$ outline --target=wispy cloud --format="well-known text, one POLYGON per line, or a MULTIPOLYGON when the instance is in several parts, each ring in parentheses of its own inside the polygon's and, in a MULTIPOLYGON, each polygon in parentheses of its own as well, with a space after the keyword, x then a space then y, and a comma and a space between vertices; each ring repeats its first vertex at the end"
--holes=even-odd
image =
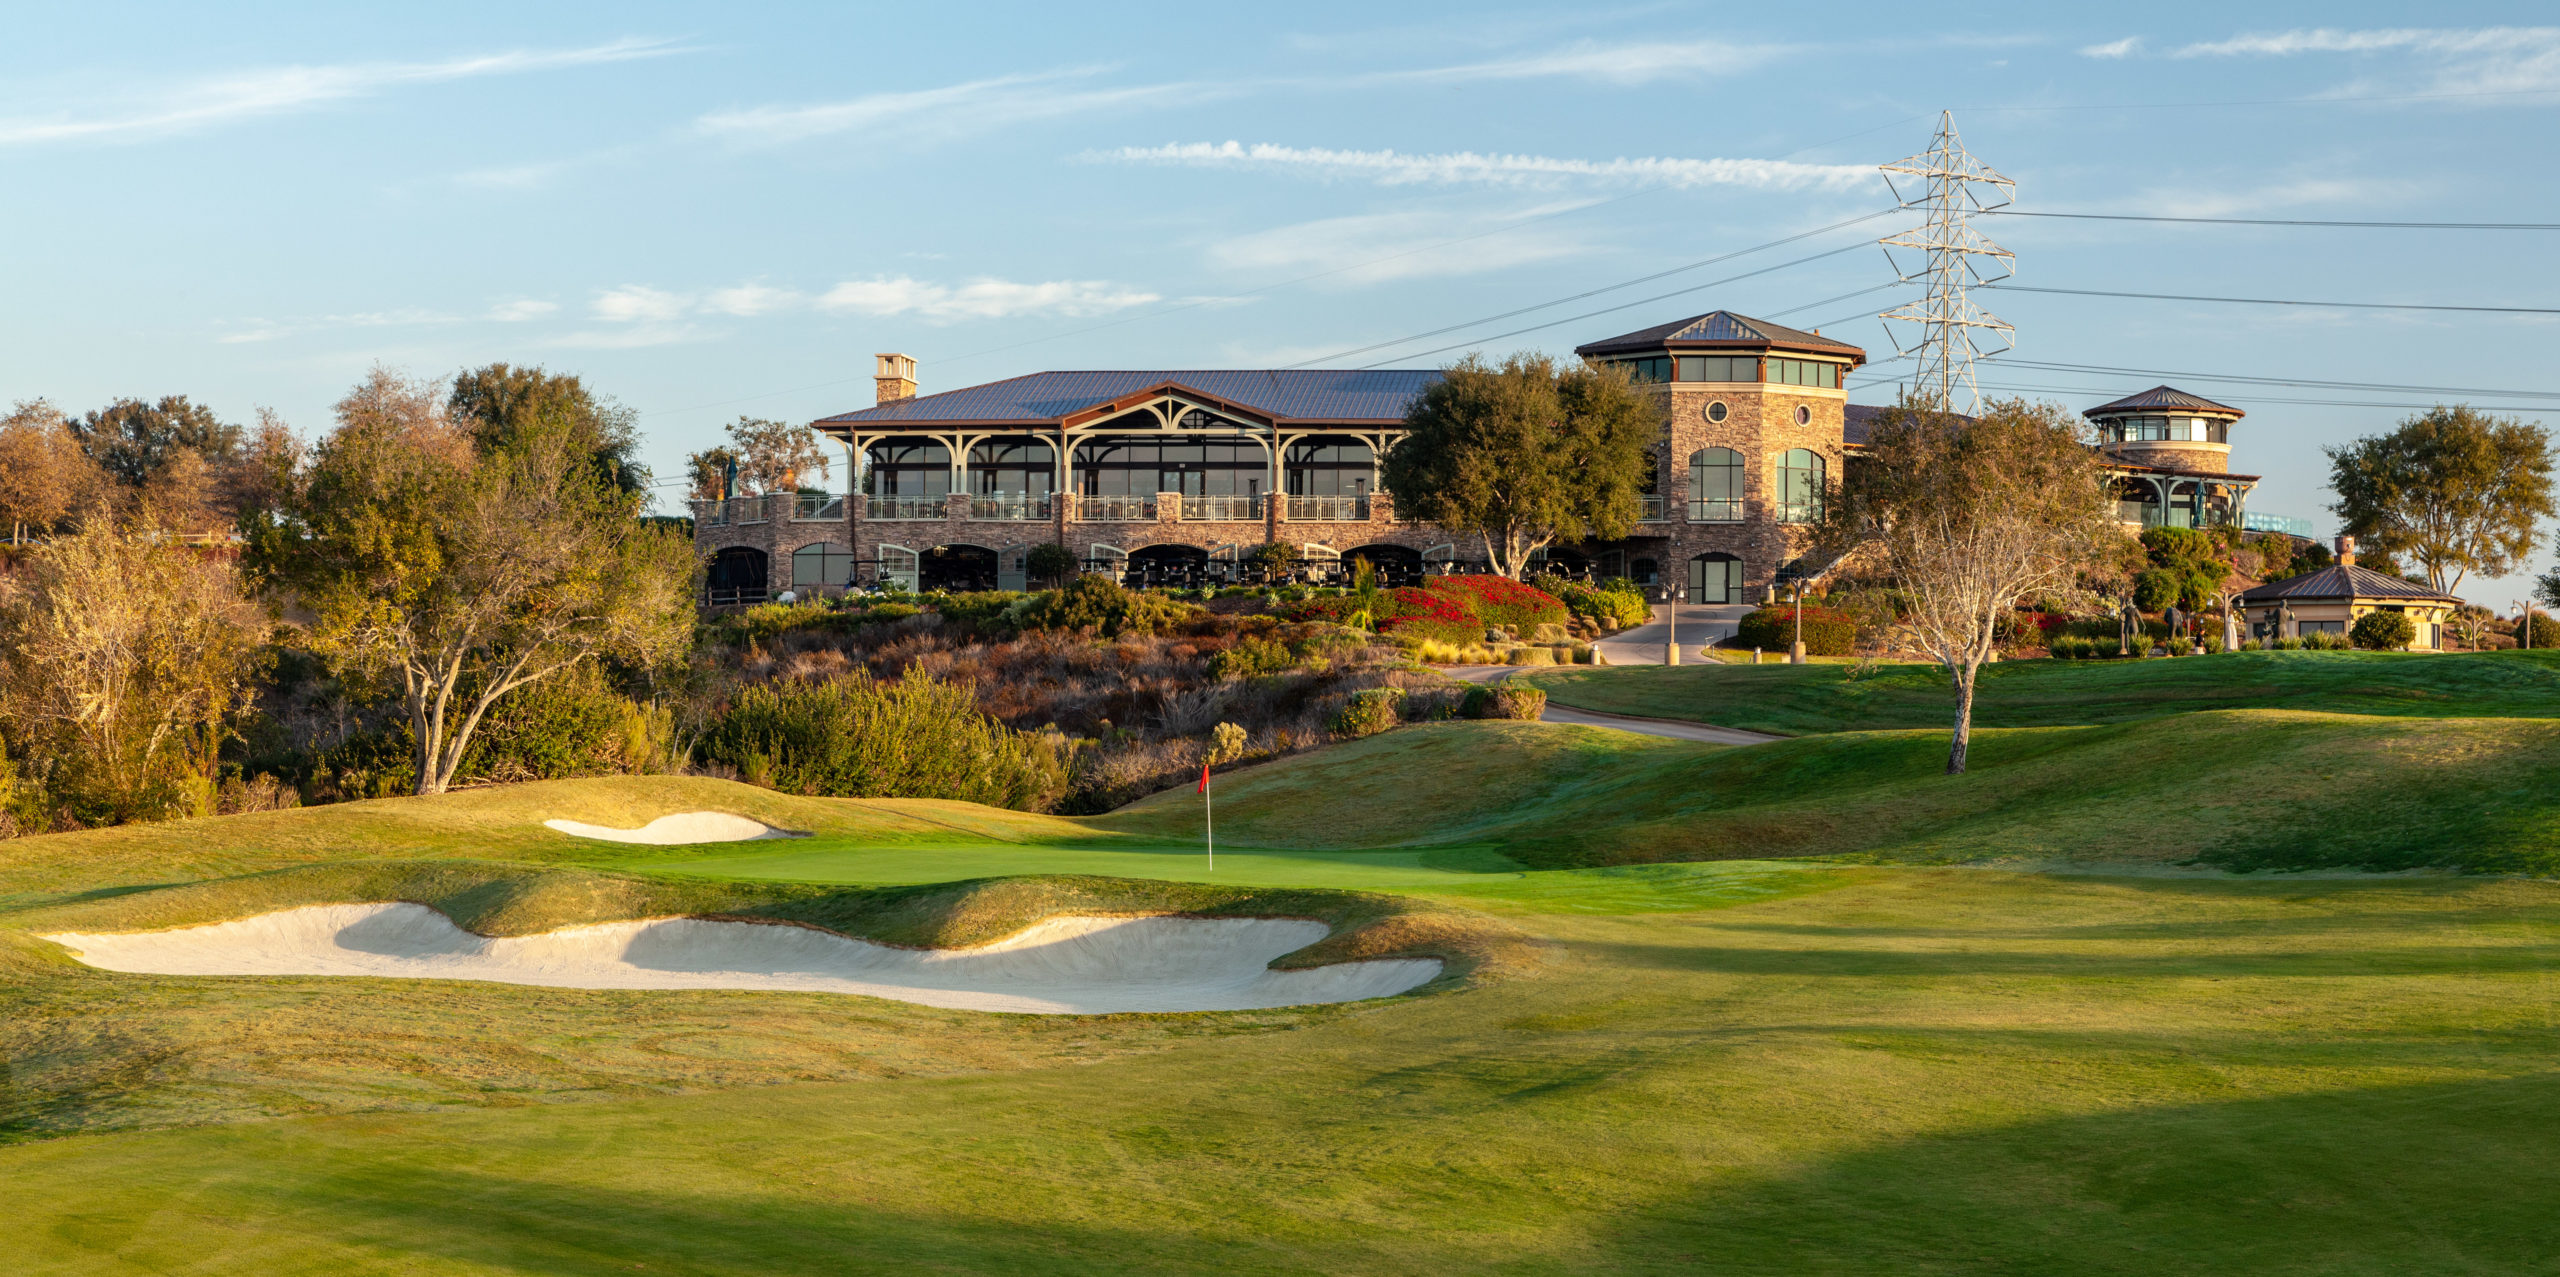
POLYGON ((797 106, 764 106, 707 113, 694 126, 701 135, 752 145, 775 145, 893 124, 910 125, 921 134, 946 136, 1108 109, 1230 93, 1235 87, 1185 82, 1073 87, 1106 73, 1111 68, 1089 67, 995 77, 930 89, 876 93, 836 102, 797 106))
POLYGON ((1385 80, 1467 81, 1563 78, 1593 80, 1619 85, 1639 85, 1667 79, 1690 79, 1753 70, 1794 52, 1789 46, 1701 40, 1610 43, 1584 41, 1537 53, 1429 68, 1381 73, 1371 78, 1385 80))
POLYGON ((1099 281, 1054 281, 1028 284, 983 277, 953 287, 900 276, 841 282, 817 300, 823 310, 885 316, 914 315, 935 322, 1051 315, 1082 318, 1160 301, 1161 295, 1099 281))
POLYGON ((518 299, 497 304, 487 313, 486 318, 496 322, 524 322, 542 318, 556 312, 558 308, 556 303, 533 299, 518 299))
POLYGON ((1221 143, 1182 143, 1091 152, 1084 158, 1108 162, 1292 172, 1332 179, 1366 180, 1383 185, 1440 184, 1488 184, 1550 187, 1570 183, 1668 185, 1677 187, 1736 186, 1774 190, 1837 189, 1874 184, 1879 179, 1872 166, 1822 165, 1758 159, 1622 158, 1600 161, 1517 154, 1422 153, 1294 147, 1263 143, 1248 145, 1233 140, 1221 143))
POLYGON ((1470 275, 1578 255, 1590 250, 1580 238, 1545 224, 1467 234, 1549 210, 1513 210, 1498 214, 1454 214, 1434 209, 1357 215, 1314 220, 1234 237, 1212 245, 1207 256, 1220 267, 1258 272, 1335 272, 1328 281, 1338 286, 1366 285, 1405 279, 1470 275))
POLYGON ((2286 57, 2310 54, 2407 54, 2426 65, 2425 87, 2433 91, 2470 94, 2560 89, 2560 27, 2501 27, 2473 28, 2295 29, 2185 45, 2170 55, 2177 58, 2286 57))
POLYGON ((215 339, 222 344, 245 344, 265 342, 312 332, 364 328, 438 326, 464 322, 463 316, 418 308, 400 308, 391 310, 334 314, 289 321, 255 320, 239 330, 221 335, 215 339))
POLYGON ((2090 58, 2114 60, 2127 58, 2140 51, 2143 45, 2142 37, 2130 36, 2118 40, 2084 46, 2077 51, 2082 55, 2090 58))
POLYGON ((673 320, 683 315, 692 303, 690 298, 646 286, 629 285, 600 292, 590 306, 595 319, 615 323, 631 323, 673 320))
POLYGON ((248 118, 281 114, 403 87, 659 57, 685 51, 681 46, 666 40, 624 39, 578 49, 504 52, 429 62, 385 62, 267 68, 202 79, 138 100, 88 113, 0 117, 0 145, 93 141, 112 142, 134 141, 210 128, 248 118))

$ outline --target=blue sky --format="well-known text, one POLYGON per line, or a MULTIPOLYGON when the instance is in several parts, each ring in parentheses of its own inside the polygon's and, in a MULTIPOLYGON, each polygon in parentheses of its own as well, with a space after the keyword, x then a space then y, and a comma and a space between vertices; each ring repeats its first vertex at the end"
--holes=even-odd
MULTIPOLYGON (((377 361, 431 376, 498 359, 571 370, 637 409, 662 474, 740 412, 798 420, 868 404, 873 351, 915 354, 927 392, 1050 367, 1253 367, 1311 361, 1611 285, 1890 207, 1873 166, 1922 149, 1942 107, 2030 210, 2219 216, 2460 221, 2557 221, 2560 30, 2541 6, 2325 4, 1982 9, 1844 4, 1755 15, 1729 6, 921 6, 435 5, 358 16, 335 6, 60 6, 16 16, 0 53, 1 401, 44 396, 75 412, 121 395, 189 394, 242 421, 266 405, 316 434, 336 397, 377 361)), ((2433 399, 2468 399, 2560 425, 2553 317, 2226 305, 1993 291, 1977 298, 2019 329, 2016 359, 2120 369, 2457 388, 2458 395, 2010 366, 1984 378, 2081 408, 2164 380, 2244 407, 2234 465, 2266 476, 2253 507, 2328 521, 2321 446, 2379 430, 2433 399)), ((2017 254, 2020 285, 2321 300, 2554 307, 2555 233, 2215 227, 2008 218, 1984 226, 2017 254)), ((1899 225, 1889 217, 1577 302, 1325 362, 1437 366, 1458 342, 1548 350, 1717 307, 1808 326, 1893 354, 1874 310, 1905 295, 1873 247, 1510 337, 1505 334, 1868 240, 1899 225)), ((2487 581, 2464 592, 2503 607, 2516 587, 2487 581)))

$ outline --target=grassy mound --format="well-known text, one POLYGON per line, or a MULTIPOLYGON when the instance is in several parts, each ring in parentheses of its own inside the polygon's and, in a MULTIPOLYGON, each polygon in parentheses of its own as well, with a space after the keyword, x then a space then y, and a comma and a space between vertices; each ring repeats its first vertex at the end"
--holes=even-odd
MULTIPOLYGON (((1218 796, 1220 829, 1239 842, 1273 846, 1497 845, 1515 861, 1542 868, 1689 860, 1820 856, 1924 862, 1995 861, 2196 862, 2231 869, 2451 869, 2544 874, 2560 870, 2560 721, 2442 720, 2237 709, 2098 727, 1986 730, 1977 735, 1969 775, 1944 776, 1944 731, 1848 733, 1731 749, 1558 724, 1462 723, 1426 725, 1232 775, 1218 796)), ((1159 795, 1092 823, 1104 828, 1169 837, 1197 818, 1188 794, 1159 795)))
MULTIPOLYGON (((1979 727, 2087 726, 2131 722, 2200 710, 2264 708, 2415 718, 2560 717, 2560 652, 2508 652, 2449 655, 2360 652, 2247 652, 2174 659, 2078 662, 2020 661, 1984 667, 1975 712, 1979 727)), ((1861 675, 1853 665, 1769 665, 1612 666, 1531 675, 1557 704, 1610 713, 1680 719, 1789 735, 1842 731, 1948 726, 1954 709, 1948 677, 1932 665, 1883 665, 1861 675)))

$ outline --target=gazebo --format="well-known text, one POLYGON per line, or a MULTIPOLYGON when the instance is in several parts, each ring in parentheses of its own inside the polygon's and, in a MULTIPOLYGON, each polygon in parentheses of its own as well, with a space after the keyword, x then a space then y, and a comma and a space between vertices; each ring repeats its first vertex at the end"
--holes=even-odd
POLYGON ((2263 584, 2238 595, 2238 603, 2250 626, 2250 637, 2261 639, 2297 637, 2323 632, 2345 635, 2359 617, 2376 610, 2406 613, 2415 627, 2412 649, 2442 650, 2444 622, 2462 603, 2415 582, 2356 566, 2353 537, 2340 537, 2336 564, 2310 573, 2263 584))

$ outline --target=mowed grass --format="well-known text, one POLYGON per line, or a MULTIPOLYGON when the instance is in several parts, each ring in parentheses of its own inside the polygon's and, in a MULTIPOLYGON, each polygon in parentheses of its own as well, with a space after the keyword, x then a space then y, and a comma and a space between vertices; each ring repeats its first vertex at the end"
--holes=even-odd
MULTIPOLYGON (((1831 890, 1662 914, 1513 913, 1548 949, 1536 976, 1300 1018, 1279 1032, 1194 1032, 1104 1052, 1057 1033, 1024 1050, 1025 1018, 935 1012, 947 1051, 981 1046, 977 1069, 528 1105, 308 1118, 65 1138, 0 1148, 11 1269, 38 1272, 942 1272, 2519 1273, 2555 1267, 2560 1027, 2560 887, 2513 880, 2147 880, 1874 867, 1831 871, 1831 890)), ((511 989, 508 1002, 472 1005, 480 1035, 571 1058, 587 1047, 559 1028, 599 995, 511 989)), ((618 996, 593 1021, 662 1022, 711 1052, 723 1021, 793 995, 618 996)), ((854 1041, 872 1035, 883 1007, 837 999, 854 1041)), ((317 981, 253 981, 280 994, 318 998, 317 981)), ((412 1060, 421 1089, 437 1083, 442 1060, 412 1060)))
MULTIPOLYGON (((2073 662, 2032 660, 1986 666, 1979 684, 1974 723, 1984 728, 2122 724, 2201 710, 2257 708, 2414 718, 2560 718, 2560 653, 2511 651, 2448 655, 2354 652, 2246 652, 2182 658, 2073 662)), ((1574 668, 1528 675, 1558 703, 1601 712, 1689 720, 1784 735, 1949 726, 1954 711, 1950 679, 1933 665, 1808 665, 1709 665, 1574 668)))

